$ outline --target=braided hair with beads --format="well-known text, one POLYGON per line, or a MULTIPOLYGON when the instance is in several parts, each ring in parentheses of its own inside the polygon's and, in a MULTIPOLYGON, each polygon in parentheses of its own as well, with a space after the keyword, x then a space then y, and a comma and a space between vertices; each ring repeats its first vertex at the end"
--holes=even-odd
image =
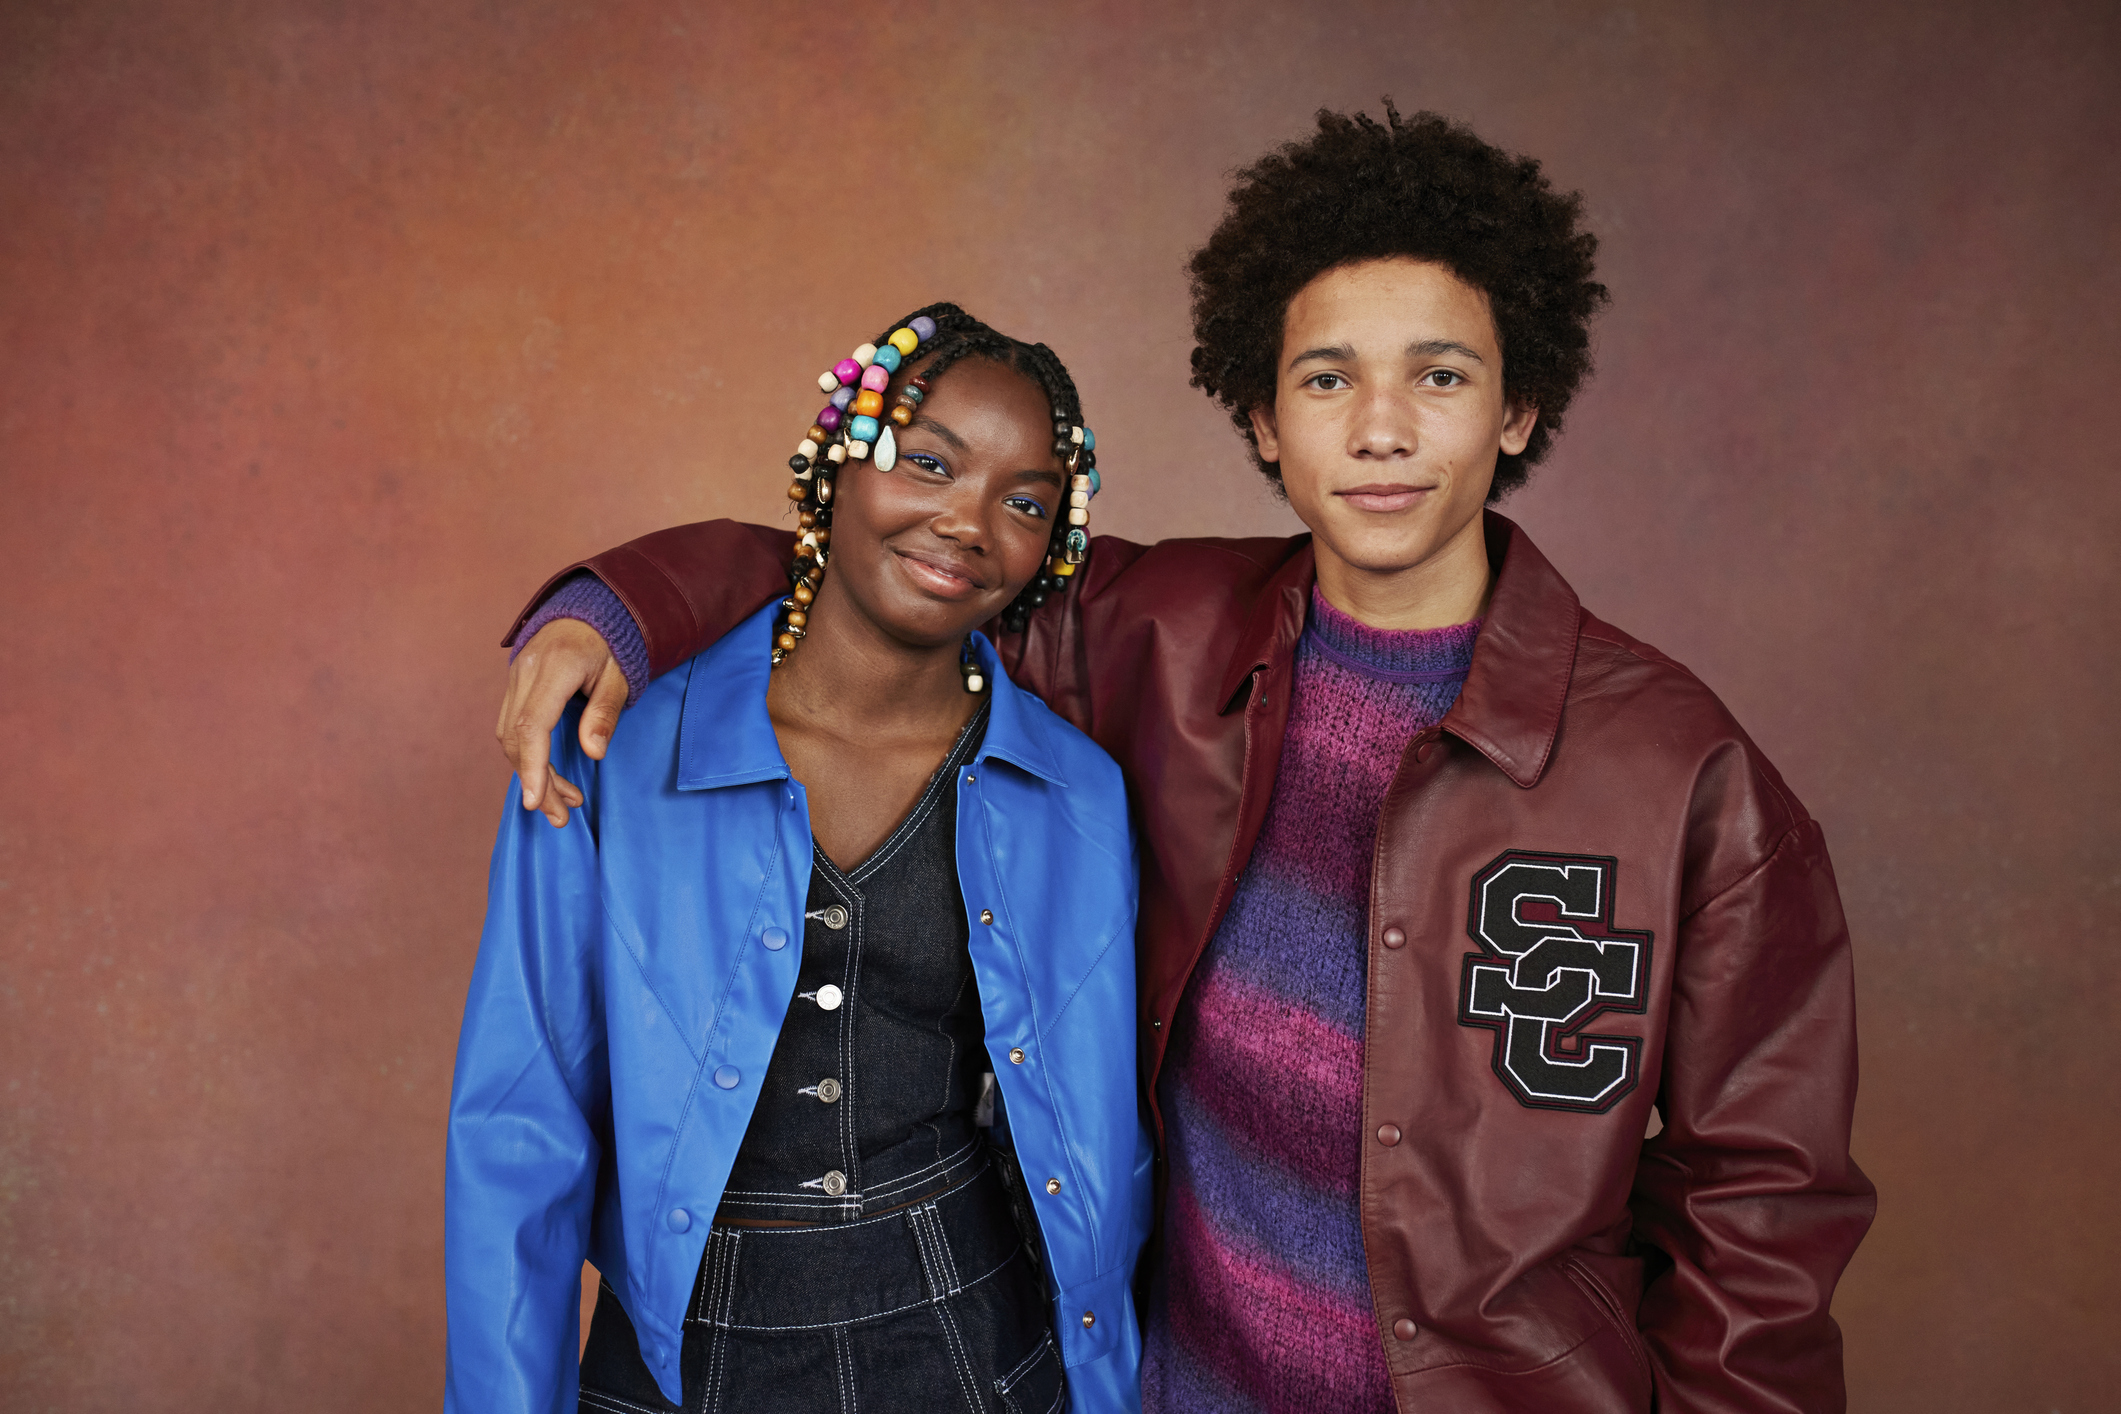
MULTIPOLYGON (((830 395, 789 464, 795 478, 787 493, 798 514, 798 537, 772 658, 777 667, 802 639, 828 555, 835 475, 848 459, 872 459, 882 471, 896 464, 895 428, 907 425, 937 380, 964 358, 984 359, 1026 376, 1046 393, 1054 422, 1053 451, 1070 476, 1064 515, 1057 515, 1045 565, 999 616, 1004 630, 1021 633, 1034 610, 1065 588, 1087 556, 1088 505, 1102 484, 1096 466, 1094 433, 1083 425, 1078 391, 1064 365, 1047 345, 1025 343, 996 331, 953 304, 939 302, 909 315, 875 343, 862 345, 817 379, 820 390, 830 395), (917 354, 929 361, 918 377, 906 381, 887 417, 882 399, 892 376, 917 354)), ((984 686, 967 649, 963 665, 968 690, 977 692, 984 686)))

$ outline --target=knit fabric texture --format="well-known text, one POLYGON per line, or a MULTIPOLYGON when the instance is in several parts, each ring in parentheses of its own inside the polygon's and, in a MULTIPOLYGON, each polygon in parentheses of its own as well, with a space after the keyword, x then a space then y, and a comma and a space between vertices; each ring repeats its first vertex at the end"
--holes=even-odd
POLYGON ((648 652, 639 627, 618 596, 594 574, 585 570, 569 575, 538 607, 512 642, 510 660, 548 623, 565 618, 579 619, 598 632, 612 652, 628 684, 627 707, 632 706, 651 679, 648 652))
POLYGON ((1411 738, 1441 720, 1457 697, 1471 662, 1480 621, 1436 630, 1375 630, 1334 609, 1314 590, 1308 622, 1296 652, 1290 721, 1264 826, 1232 899, 1179 1007, 1160 1086, 1170 1178, 1146 1332, 1143 1408, 1150 1414, 1228 1414, 1232 1411, 1393 1411, 1393 1396, 1372 1306, 1359 1215, 1368 903, 1381 805, 1411 738))

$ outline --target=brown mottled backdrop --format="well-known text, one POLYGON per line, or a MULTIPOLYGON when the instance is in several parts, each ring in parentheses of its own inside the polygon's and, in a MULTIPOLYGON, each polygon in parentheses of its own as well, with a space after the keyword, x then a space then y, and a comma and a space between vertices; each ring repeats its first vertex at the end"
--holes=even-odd
POLYGON ((1838 1299, 1857 1411, 2111 1410, 2121 1378, 2117 1083, 2117 609, 2121 24, 2102 4, 965 4, 83 3, 0 7, 0 606, 0 1406, 10 1410, 379 1410, 433 1406, 443 1363, 440 1194, 445 1097, 506 769, 489 736, 503 665, 494 639, 540 575, 571 557, 678 519, 773 514, 819 364, 905 308, 944 296, 1058 348, 1079 376, 1111 470, 1102 528, 1142 536, 1292 529, 1187 377, 1183 257, 1217 217, 1226 172, 1329 106, 1398 102, 1458 114, 1586 193, 1614 303, 1599 332, 1600 372, 1551 461, 1511 506, 1596 610, 1692 664, 1732 705, 1829 829, 1857 942, 1865 1073, 1856 1141, 1882 1207, 1838 1299))

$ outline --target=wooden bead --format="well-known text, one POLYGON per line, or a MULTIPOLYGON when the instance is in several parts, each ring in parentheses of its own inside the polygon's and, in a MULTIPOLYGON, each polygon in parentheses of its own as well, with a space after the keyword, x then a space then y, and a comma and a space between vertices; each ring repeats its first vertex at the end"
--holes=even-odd
POLYGON ((787 624, 792 628, 803 628, 807 626, 807 612, 801 609, 789 610, 786 619, 787 624))
POLYGON ((784 653, 791 652, 796 645, 797 639, 793 634, 784 632, 775 639, 776 645, 784 653))
POLYGON ((868 368, 873 361, 877 350, 875 345, 864 343, 853 352, 853 359, 864 369, 868 368))
POLYGON ((805 509, 799 515, 798 521, 799 527, 806 530, 810 529, 816 525, 816 516, 814 512, 805 509))
POLYGON ((865 389, 855 398, 852 408, 856 415, 874 418, 880 416, 884 410, 882 394, 875 390, 865 389))
POLYGON ((1082 526, 1087 524, 1088 515, 1086 509, 1078 507, 1069 511, 1069 524, 1073 526, 1082 526))
POLYGON ((888 341, 903 355, 911 355, 920 343, 919 337, 909 328, 902 328, 891 333, 888 341))
POLYGON ((790 597, 794 598, 799 605, 807 606, 813 602, 815 596, 813 590, 806 584, 799 583, 793 589, 790 597))
POLYGON ((802 481, 792 482, 788 490, 788 498, 792 501, 802 501, 809 494, 809 489, 802 481))
POLYGON ((829 528, 819 527, 814 530, 815 543, 821 547, 829 545, 831 534, 829 528))
POLYGON ((817 424, 813 424, 806 433, 806 439, 822 446, 826 441, 829 435, 825 428, 817 424))
POLYGON ((913 407, 905 403, 900 403, 892 408, 889 415, 890 421, 897 426, 902 427, 909 425, 913 415, 913 407))
POLYGON ((828 371, 819 376, 818 383, 821 392, 829 394, 842 385, 834 372, 828 371))

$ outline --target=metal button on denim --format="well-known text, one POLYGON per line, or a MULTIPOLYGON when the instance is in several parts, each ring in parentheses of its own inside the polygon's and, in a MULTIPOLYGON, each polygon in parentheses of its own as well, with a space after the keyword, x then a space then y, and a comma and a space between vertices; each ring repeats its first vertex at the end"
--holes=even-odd
POLYGON ((1410 1341, 1415 1338, 1418 1333, 1418 1327, 1414 1321, 1408 1318, 1402 1317, 1395 1321, 1393 1328, 1393 1334, 1400 1341, 1410 1341))
POLYGON ((1049 1195, 1056 1195, 1060 1193, 1061 1189, 1061 1181, 1056 1177, 1052 1177, 1047 1180, 1045 1186, 1049 1195))
POLYGON ((844 929, 848 923, 850 915, 845 907, 834 903, 822 911, 820 919, 828 929, 836 931, 844 929))
POLYGON ((835 1103, 842 1095, 842 1085, 836 1078, 826 1078, 821 1080, 816 1088, 818 1100, 828 1104, 835 1103))
POLYGON ((1021 1048, 1012 1048, 1009 1052, 1009 1058, 1012 1063, 1020 1065, 1024 1063, 1026 1056, 1025 1051, 1021 1048))
POLYGON ((845 1175, 837 1170, 827 1171, 822 1180, 823 1189, 829 1196, 838 1197, 845 1193, 847 1185, 845 1175))
POLYGON ((761 934, 761 941, 766 950, 779 951, 786 947, 789 937, 786 931, 778 927, 769 927, 761 934))
POLYGON ((691 1219, 689 1213, 684 1208, 673 1208, 667 1216, 667 1223, 671 1231, 681 1234, 689 1230, 691 1219))
POLYGON ((735 1088, 742 1079, 740 1071, 732 1066, 724 1065, 716 1068, 712 1077, 714 1082, 718 1087, 726 1090, 735 1088))
POLYGON ((985 925, 992 925, 994 918, 992 911, 983 909, 979 915, 981 923, 985 925))
POLYGON ((837 1010, 843 1003, 844 995, 840 988, 833 984, 827 983, 820 987, 815 994, 816 1003, 820 1009, 827 1011, 837 1010))

